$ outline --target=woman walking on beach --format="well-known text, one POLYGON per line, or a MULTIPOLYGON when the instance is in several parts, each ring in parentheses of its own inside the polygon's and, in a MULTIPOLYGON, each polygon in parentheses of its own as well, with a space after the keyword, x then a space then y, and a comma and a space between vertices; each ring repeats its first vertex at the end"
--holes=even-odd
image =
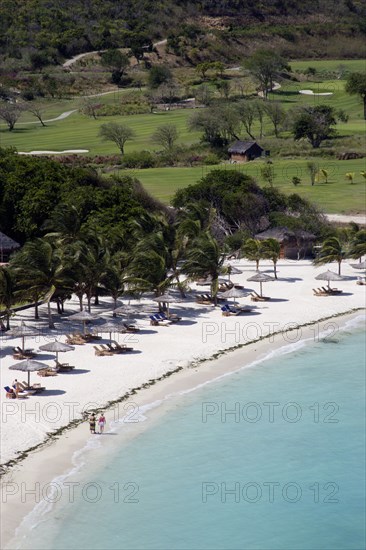
POLYGON ((98 421, 99 428, 99 432, 102 434, 104 431, 105 423, 106 425, 106 420, 103 413, 101 413, 101 414, 98 421))
POLYGON ((94 413, 92 413, 89 418, 90 432, 94 434, 96 433, 95 429, 96 425, 96 418, 94 413))

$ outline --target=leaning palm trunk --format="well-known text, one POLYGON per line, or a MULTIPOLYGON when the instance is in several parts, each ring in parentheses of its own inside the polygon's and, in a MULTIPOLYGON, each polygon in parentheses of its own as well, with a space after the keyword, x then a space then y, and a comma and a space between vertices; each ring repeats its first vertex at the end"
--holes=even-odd
POLYGON ((216 305, 217 307, 218 299, 217 301, 218 285, 218 277, 216 274, 216 276, 212 278, 211 289, 211 295, 214 300, 215 307, 216 305))

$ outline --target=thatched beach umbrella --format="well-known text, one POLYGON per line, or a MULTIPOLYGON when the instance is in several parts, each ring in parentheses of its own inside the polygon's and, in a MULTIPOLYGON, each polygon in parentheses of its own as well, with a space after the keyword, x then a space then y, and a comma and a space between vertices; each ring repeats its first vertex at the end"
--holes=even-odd
POLYGON ((12 329, 7 332, 8 337, 9 336, 16 337, 21 337, 22 339, 22 351, 24 354, 25 348, 25 338, 28 336, 33 336, 39 333, 39 332, 36 328, 26 325, 23 320, 20 325, 20 326, 12 328, 12 329))
POLYGON ((119 332, 121 331, 121 327, 116 323, 110 322, 112 321, 108 321, 103 324, 97 327, 96 331, 103 333, 109 333, 109 338, 111 342, 112 339, 112 333, 119 332))
POLYGON ((56 341, 52 342, 39 346, 39 349, 43 351, 47 351, 54 352, 56 355, 56 361, 58 364, 58 353, 61 352, 66 352, 71 351, 75 349, 74 346, 54 340, 56 341))
POLYGON ((238 289, 234 287, 232 287, 232 288, 224 292, 219 293, 218 296, 221 298, 227 299, 234 298, 234 304, 235 306, 236 302, 235 298, 240 298, 248 296, 249 293, 242 290, 243 289, 238 289))
POLYGON ((180 298, 171 296, 168 292, 162 295, 154 298, 153 297, 153 301, 155 301, 159 303, 159 304, 164 303, 168 304, 167 305, 167 316, 169 319, 169 304, 174 303, 178 303, 182 301, 180 298))
POLYGON ((47 364, 37 361, 31 359, 27 359, 29 360, 22 361, 13 365, 8 368, 11 370, 17 370, 25 372, 28 372, 28 388, 30 385, 30 372, 38 371, 41 370, 49 368, 47 364))
POLYGON ((259 272, 247 279, 249 281, 259 282, 260 284, 260 296, 262 296, 262 283, 266 282, 275 281, 275 278, 267 274, 262 272, 259 272))
POLYGON ((83 311, 75 313, 70 316, 67 317, 68 320, 75 321, 79 321, 83 323, 83 334, 87 333, 86 332, 86 322, 93 321, 97 320, 97 317, 84 310, 83 311))
POLYGON ((232 274, 236 275, 237 274, 241 274, 243 273, 241 270, 230 264, 226 266, 229 280, 230 282, 230 278, 232 274))
POLYGON ((327 271, 320 274, 315 277, 316 280, 328 281, 328 289, 330 289, 330 281, 340 281, 345 279, 345 277, 329 270, 327 270, 327 271))
POLYGON ((353 268, 362 270, 366 269, 366 260, 363 261, 358 263, 352 264, 350 264, 353 268))

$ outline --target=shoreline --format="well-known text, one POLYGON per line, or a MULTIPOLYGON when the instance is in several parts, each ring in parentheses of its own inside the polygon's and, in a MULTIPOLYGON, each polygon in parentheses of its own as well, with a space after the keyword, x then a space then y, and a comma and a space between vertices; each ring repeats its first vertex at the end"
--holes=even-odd
MULTIPOLYGON (((284 339, 284 331, 274 332, 255 341, 250 341, 219 352, 206 359, 200 359, 186 367, 179 367, 125 395, 111 403, 109 408, 101 407, 109 416, 116 404, 125 402, 131 395, 138 403, 138 407, 149 407, 149 413, 146 421, 137 423, 135 430, 121 430, 120 435, 128 439, 135 437, 150 427, 152 422, 166 413, 178 397, 240 370, 257 366, 282 349, 287 353, 294 349, 294 344, 306 345, 310 341, 316 341, 314 325, 328 322, 334 318, 340 321, 339 328, 344 330, 349 322, 361 316, 366 308, 354 308, 348 311, 308 322, 287 331, 301 331, 301 337, 293 342, 284 339)), ((75 469, 74 459, 76 454, 96 452, 87 445, 94 439, 89 435, 87 423, 81 419, 77 424, 65 426, 57 437, 53 433, 49 440, 40 444, 35 448, 14 461, 1 480, 2 492, 6 484, 15 484, 18 488, 22 483, 34 485, 37 483, 43 486, 62 476, 69 476, 75 469)), ((6 499, 2 498, 2 513, 4 529, 1 534, 1 548, 14 548, 7 545, 16 538, 16 531, 38 503, 31 499, 19 502, 19 494, 16 493, 6 499)), ((109 445, 122 444, 119 437, 114 443, 103 443, 102 451, 109 445)), ((318 330, 318 339, 322 332, 318 330)), ((77 467, 83 468, 83 463, 77 467)))

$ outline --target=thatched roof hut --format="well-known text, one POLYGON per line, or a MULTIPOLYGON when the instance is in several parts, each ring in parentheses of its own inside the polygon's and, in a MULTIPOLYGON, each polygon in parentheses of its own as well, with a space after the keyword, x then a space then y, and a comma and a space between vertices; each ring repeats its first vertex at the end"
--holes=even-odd
POLYGON ((20 244, 0 231, 0 263, 8 262, 8 258, 12 251, 16 249, 20 248, 20 244))
POLYGON ((264 240, 270 238, 277 240, 281 245, 281 258, 298 259, 301 257, 313 257, 313 244, 316 239, 315 235, 305 230, 300 229, 292 230, 285 227, 274 227, 255 235, 255 238, 259 240, 264 240))
POLYGON ((263 148, 258 145, 256 141, 244 141, 238 140, 232 143, 228 149, 228 154, 229 152, 231 162, 247 162, 261 156, 263 152, 263 148))

